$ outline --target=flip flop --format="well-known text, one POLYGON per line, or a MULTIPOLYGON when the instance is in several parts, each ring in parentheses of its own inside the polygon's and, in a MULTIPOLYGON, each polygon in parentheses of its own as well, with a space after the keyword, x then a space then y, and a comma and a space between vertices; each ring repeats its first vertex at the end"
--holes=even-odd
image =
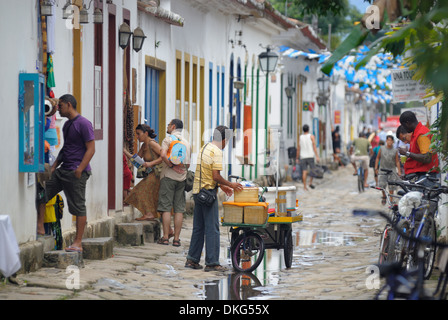
POLYGON ((74 246, 70 246, 64 249, 66 250, 64 251, 69 252, 77 252, 81 253, 83 252, 82 248, 74 246))

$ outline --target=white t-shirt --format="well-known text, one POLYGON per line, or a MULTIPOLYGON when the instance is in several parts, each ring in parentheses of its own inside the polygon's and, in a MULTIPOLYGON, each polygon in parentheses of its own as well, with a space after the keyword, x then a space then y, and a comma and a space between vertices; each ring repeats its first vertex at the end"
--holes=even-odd
POLYGON ((303 134, 301 135, 299 140, 300 146, 300 159, 313 158, 314 158, 315 154, 314 155, 313 143, 311 139, 311 135, 312 134, 308 133, 307 134, 303 134))

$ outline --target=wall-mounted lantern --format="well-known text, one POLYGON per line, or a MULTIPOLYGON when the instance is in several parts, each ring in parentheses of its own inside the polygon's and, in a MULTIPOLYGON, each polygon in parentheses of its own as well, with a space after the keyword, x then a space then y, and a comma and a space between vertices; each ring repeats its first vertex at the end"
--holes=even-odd
POLYGON ((52 3, 48 0, 44 0, 41 5, 41 16, 52 16, 52 3))
POLYGON ((269 47, 267 47, 267 51, 263 52, 258 56, 259 58, 259 64, 262 71, 266 73, 270 73, 274 71, 276 67, 278 59, 278 55, 274 52, 273 53, 269 47))
MULTIPOLYGON (((68 19, 72 17, 72 15, 80 14, 79 15, 79 23, 81 24, 85 24, 89 23, 88 11, 90 8, 93 0, 90 0, 88 8, 83 1, 82 7, 80 10, 74 3, 73 5, 71 0, 67 0, 66 4, 63 6, 62 11, 62 18, 64 19, 68 19)), ((102 24, 103 22, 103 14, 100 8, 95 8, 93 15, 93 23, 96 24, 102 24)))
POLYGON ((144 41, 146 38, 146 37, 142 29, 138 27, 134 30, 133 35, 133 47, 134 51, 139 52, 142 48, 144 41))
POLYGON ((123 49, 125 49, 129 44, 130 39, 132 34, 132 32, 128 24, 123 22, 119 29, 119 46, 123 49))

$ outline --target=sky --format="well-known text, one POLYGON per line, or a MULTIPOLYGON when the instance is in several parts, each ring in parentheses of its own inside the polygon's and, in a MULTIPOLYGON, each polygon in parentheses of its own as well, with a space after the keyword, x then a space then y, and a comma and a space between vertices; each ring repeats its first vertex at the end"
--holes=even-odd
POLYGON ((369 3, 364 1, 365 0, 349 0, 349 3, 356 6, 361 13, 365 13, 366 9, 370 4, 369 3))

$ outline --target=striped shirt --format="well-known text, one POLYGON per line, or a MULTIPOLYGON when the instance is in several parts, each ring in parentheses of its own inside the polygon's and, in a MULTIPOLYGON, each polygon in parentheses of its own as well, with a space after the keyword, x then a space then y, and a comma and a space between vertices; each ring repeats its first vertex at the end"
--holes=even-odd
POLYGON ((222 164, 223 155, 222 150, 212 143, 208 143, 202 147, 198 155, 196 168, 193 188, 192 192, 195 194, 199 193, 200 189, 204 188, 209 189, 213 189, 216 187, 216 183, 213 179, 213 170, 221 171, 223 168, 223 162, 222 164), (202 172, 202 178, 201 175, 201 170, 202 172))

